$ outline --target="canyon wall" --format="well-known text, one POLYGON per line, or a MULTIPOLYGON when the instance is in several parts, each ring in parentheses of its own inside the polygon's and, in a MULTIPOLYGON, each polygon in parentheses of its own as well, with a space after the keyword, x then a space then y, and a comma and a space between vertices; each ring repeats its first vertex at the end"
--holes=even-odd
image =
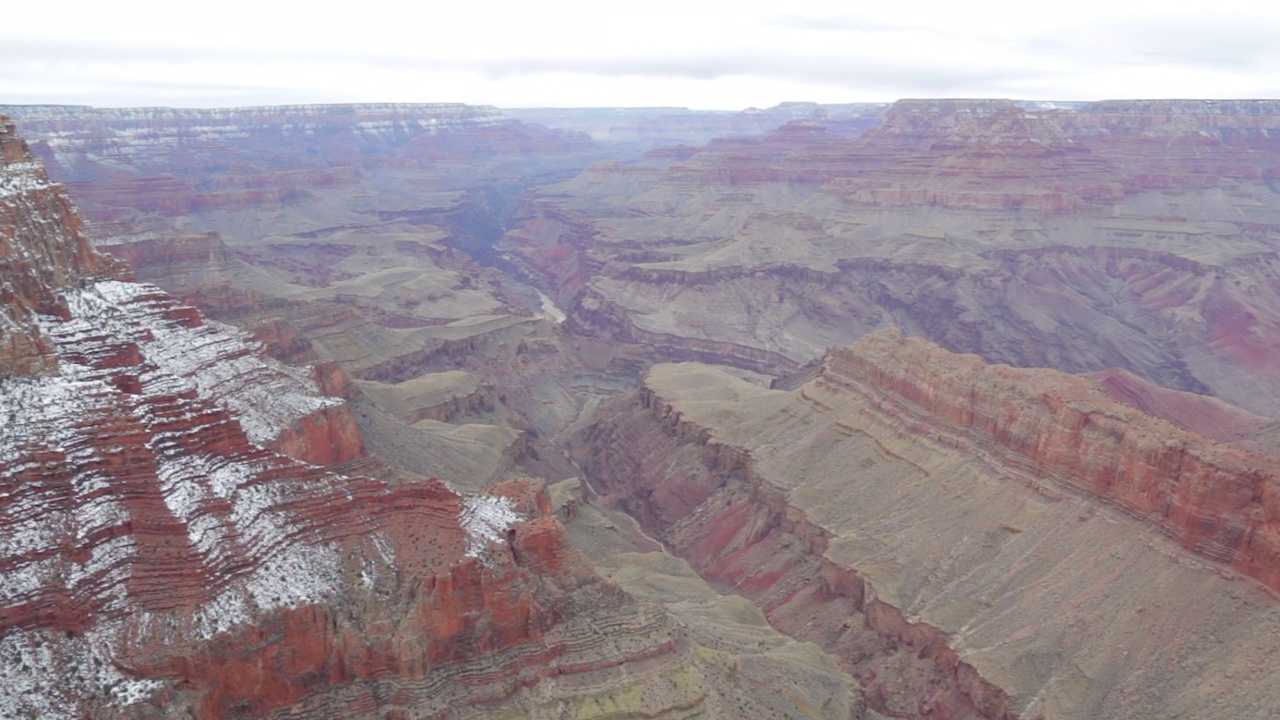
POLYGON ((862 681, 871 708, 891 717, 1066 718, 1076 716, 1147 718, 1257 716, 1271 706, 1270 679, 1280 673, 1260 635, 1275 631, 1276 558, 1270 544, 1274 488, 1280 473, 1274 459, 1221 445, 1113 400, 1096 382, 1048 370, 987 365, 975 356, 953 355, 923 340, 881 331, 827 355, 820 373, 790 391, 770 390, 697 364, 657 365, 636 394, 602 405, 574 446, 602 500, 623 507, 709 581, 729 585, 762 607, 775 626, 841 657, 862 681))
POLYGON ((887 331, 865 337, 854 349, 834 349, 827 358, 822 380, 864 395, 873 408, 903 423, 903 433, 917 433, 981 458, 1005 477, 1015 477, 1051 493, 1062 491, 1082 494, 1122 509, 1167 534, 1190 551, 1227 564, 1280 593, 1280 550, 1277 546, 1277 492, 1280 488, 1280 464, 1270 458, 1226 447, 1116 401, 1091 381, 1039 369, 1021 369, 988 365, 976 356, 953 355, 922 339, 897 337, 887 331))
POLYGON ((438 480, 384 473, 378 478, 342 474, 324 464, 371 465, 346 403, 319 391, 343 389, 331 365, 308 371, 268 359, 249 333, 208 320, 154 286, 122 280, 123 266, 90 248, 61 185, 51 183, 0 117, 2 244, 6 354, 0 397, 0 716, 45 718, 420 717, 558 717, 575 712, 675 718, 694 712, 725 718, 760 690, 736 676, 734 658, 694 643, 673 616, 601 579, 554 519, 545 486, 530 480, 505 481, 482 493, 461 493, 438 480))
POLYGON ((63 191, 50 181, 42 165, 31 155, 28 145, 18 135, 12 122, 0 115, 0 286, 0 376, 36 374, 56 369, 56 356, 34 323, 33 314, 37 312, 53 313, 66 312, 53 289, 91 278, 123 276, 125 267, 95 252, 80 231, 82 224, 63 191))
POLYGON ((650 153, 638 162, 591 165, 579 177, 531 193, 522 221, 498 245, 518 266, 551 287, 579 332, 625 341, 634 338, 658 344, 668 359, 710 359, 706 347, 742 347, 713 361, 783 373, 889 324, 990 361, 1084 373, 1121 368, 1159 386, 1218 397, 1258 415, 1280 418, 1280 369, 1274 349, 1280 338, 1280 299, 1276 229, 1280 227, 1275 102, 1139 101, 1044 106, 1000 100, 903 100, 888 108, 881 124, 852 139, 831 132, 819 121, 795 122, 763 136, 714 140, 701 147, 650 153))
MULTIPOLYGON (((522 122, 491 108, 456 105, 337 105, 193 110, 24 106, 11 108, 56 179, 67 182, 87 220, 86 230, 100 250, 129 261, 138 280, 154 283, 209 316, 252 332, 275 358, 288 362, 331 361, 351 377, 397 385, 427 374, 454 369, 481 355, 502 354, 487 365, 498 372, 489 420, 508 422, 533 433, 527 472, 567 478, 573 470, 532 462, 532 456, 559 457, 544 441, 574 419, 581 404, 566 387, 581 384, 577 370, 555 367, 545 352, 535 384, 513 375, 529 375, 514 357, 518 348, 556 346, 564 341, 545 320, 536 289, 475 258, 496 259, 491 249, 524 188, 567 176, 610 154, 581 133, 522 122)), ((411 432, 393 431, 395 449, 374 441, 405 473, 446 475, 451 482, 475 483, 454 429, 422 424, 411 432)), ((307 446, 338 425, 307 429, 307 446)), ((367 433, 378 423, 357 415, 367 433)), ((628 366, 626 381, 634 385, 634 370, 628 366)))
MULTIPOLYGON (((904 718, 1259 717, 1274 707, 1275 484, 1280 394, 1280 210, 1274 103, 1181 101, 1048 104, 958 100, 898 102, 855 133, 806 107, 777 109, 789 124, 742 136, 654 150, 626 163, 587 140, 461 106, 318 106, 205 111, 21 108, 53 173, 85 198, 90 233, 180 300, 126 278, 84 240, 62 194, 15 138, 6 145, 0 209, 42 247, 1 244, 0 382, 72 384, 78 404, 38 428, 75 427, 77 445, 19 437, 5 492, 22 530, 4 567, 33 579, 13 609, 26 667, 42 667, 86 714, 153 714, 173 697, 205 716, 433 714, 743 716, 743 708, 785 708, 737 648, 653 587, 684 586, 666 558, 592 559, 659 601, 639 601, 591 572, 528 484, 471 495, 520 472, 592 481, 576 516, 621 509, 638 519, 637 547, 658 538, 710 584, 744 594, 780 630, 841 660, 877 714, 904 718), (291 593, 262 583, 257 569, 302 554, 334 566, 289 565, 325 586, 291 593), (203 575, 176 581, 178 605, 146 606, 173 635, 157 635, 130 602, 188 566, 203 575), (62 478, 82 444, 93 468, 120 474, 123 510, 87 517, 118 499, 92 476, 62 478), (169 444, 189 436, 203 466, 161 473, 169 444), (767 378, 692 364, 655 366, 637 391, 634 378, 656 359, 697 360, 785 377, 770 391, 767 378), (86 534, 48 537, 34 518, 51 511, 86 534), (146 548, 104 571, 107 539, 146 548), (106 440, 67 420, 80 414, 116 431, 106 440), (328 363, 304 372, 259 357, 328 363), (358 479, 289 459, 371 473, 358 479), (264 551, 259 524, 285 538, 264 551), (184 365, 172 343, 202 350, 184 365), (190 304, 244 329, 207 322, 190 304), (205 550, 204 538, 227 538, 228 549, 205 550), (84 673, 100 660, 121 676, 84 673), (359 412, 320 393, 352 397, 359 412), (213 617, 232 623, 199 636, 213 617), (162 658, 154 637, 180 650, 162 658)), ((860 717, 862 700, 828 675, 836 714, 860 717)), ((599 520, 570 531, 587 548, 629 521, 599 520)), ((632 140, 666 132, 659 123, 618 130, 632 140)), ((5 405, 15 419, 35 389, 5 405)))

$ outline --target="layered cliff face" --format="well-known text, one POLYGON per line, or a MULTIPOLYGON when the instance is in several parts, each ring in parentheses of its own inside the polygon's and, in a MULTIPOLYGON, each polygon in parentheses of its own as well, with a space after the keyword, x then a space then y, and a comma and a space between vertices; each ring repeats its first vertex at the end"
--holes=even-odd
POLYGON ((479 268, 467 265, 468 254, 483 255, 500 233, 506 206, 519 191, 544 174, 572 173, 601 154, 587 136, 509 120, 492 108, 457 105, 334 105, 192 110, 20 106, 9 108, 54 176, 72 188, 96 243, 130 257, 141 276, 185 297, 208 301, 210 311, 234 316, 238 306, 288 298, 296 303, 353 300, 371 314, 394 315, 388 322, 421 322, 503 310, 505 298, 492 292, 479 268), (369 282, 384 290, 371 294, 369 282))
POLYGON ((636 164, 594 165, 577 178, 539 191, 525 211, 529 218, 508 232, 499 248, 556 287, 574 329, 605 337, 654 343, 672 359, 700 359, 784 372, 890 323, 932 339, 951 349, 1021 366, 1048 366, 1075 373, 1120 367, 1160 386, 1214 395, 1262 416, 1280 414, 1280 371, 1275 350, 1280 334, 1275 228, 1280 226, 1280 200, 1274 191, 1280 158, 1274 143, 1277 110, 1271 102, 1097 103, 1054 109, 1007 101, 902 101, 889 108, 882 124, 856 139, 842 138, 813 123, 793 124, 765 137, 719 141, 681 153, 654 153, 636 164))
MULTIPOLYGON (((118 279, 121 267, 88 247, 61 186, 49 183, 2 118, 5 131, 0 206, 18 220, 3 226, 6 338, 28 338, 35 353, 9 355, 0 383, 0 716, 45 718, 406 717, 559 717, 572 714, 656 717, 736 717, 734 708, 771 707, 774 690, 737 672, 737 655, 694 642, 677 618, 601 579, 568 540, 543 485, 530 481, 502 482, 483 493, 462 494, 437 480, 358 478, 323 466, 368 462, 346 404, 318 391, 342 389, 330 366, 307 372, 262 357, 262 347, 243 331, 211 322, 153 286, 118 279)), ((814 707, 856 718, 862 708, 857 690, 835 681, 814 707)))
POLYGON ((1273 459, 1226 447, 1118 402, 1093 381, 1052 371, 987 365, 974 356, 953 355, 923 340, 881 331, 829 354, 817 376, 790 391, 766 389, 704 365, 655 365, 640 392, 601 406, 576 448, 593 483, 712 582, 730 585, 760 606, 775 626, 842 657, 862 680, 871 707, 894 717, 1068 718, 1265 717, 1280 668, 1269 647, 1277 626, 1273 597, 1279 564, 1274 549, 1274 499, 1280 468, 1273 459))
MULTIPOLYGON (((428 716, 861 717, 864 703, 891 717, 1254 717, 1271 707, 1273 603, 1260 588, 1279 589, 1273 510, 1280 392, 1275 110, 1270 103, 1133 102, 1055 106, 999 101, 900 101, 862 136, 803 107, 776 109, 789 123, 766 134, 650 151, 640 162, 617 162, 579 137, 503 120, 484 108, 373 106, 160 111, 27 108, 42 153, 86 195, 95 239, 180 300, 123 279, 74 232, 75 218, 26 225, 73 258, 15 268, 3 345, 9 374, 75 384, 76 413, 112 429, 109 440, 59 415, 39 422, 73 429, 73 448, 45 429, 11 475, 21 519, 62 512, 71 531, 20 546, 4 567, 36 579, 15 608, 26 666, 66 671, 54 685, 93 714, 159 715, 162 703, 208 716, 428 716), (556 480, 567 537, 537 486, 505 480, 530 473, 556 480), (128 482, 59 476, 61 452, 128 482), (262 584, 285 561, 307 576, 294 595, 262 584), (656 359, 692 359, 737 367, 657 366, 635 394, 636 377, 656 359), (947 350, 1096 377, 998 367, 947 350), (875 333, 850 350, 834 350, 891 324, 940 344, 875 333), (156 577, 177 578, 172 601, 155 598, 156 577), (602 496, 567 489, 585 469, 602 496), (197 459, 172 470, 168 442, 197 459), (323 365, 302 372, 259 358, 272 358, 323 365), (169 635, 141 622, 135 595, 169 635), (96 658, 118 675, 85 674, 96 658), (122 506, 99 524, 95 504, 122 506), (241 328, 206 322, 189 304, 241 328)), ((24 153, 20 186, 65 200, 24 153)), ((14 264, 44 250, 17 249, 0 259, 14 264)), ((18 209, 15 219, 59 216, 18 209)))
POLYGON ((0 115, 0 377, 48 372, 56 368, 56 356, 34 323, 34 313, 64 313, 65 309, 53 289, 97 277, 111 277, 123 274, 122 266, 94 252, 81 231, 81 223, 62 190, 50 181, 42 165, 32 156, 27 145, 17 134, 13 123, 0 115))
POLYGON ((254 333, 272 356, 289 362, 331 361, 351 377, 390 386, 387 401, 357 416, 381 454, 410 474, 440 473, 452 482, 483 485, 492 478, 532 473, 558 478, 575 473, 537 460, 560 456, 542 441, 573 420, 583 402, 564 388, 581 382, 577 369, 557 370, 544 352, 541 377, 527 384, 515 350, 558 343, 534 289, 474 260, 487 254, 516 195, 530 185, 567 175, 604 154, 586 135, 519 122, 489 108, 454 105, 350 105, 188 110, 26 106, 12 109, 56 178, 69 183, 88 219, 88 230, 98 248, 129 261, 138 279, 156 284, 206 313, 254 333), (412 431, 384 425, 401 425, 395 394, 406 380, 456 368, 466 357, 498 351, 491 366, 515 370, 492 379, 491 416, 518 428, 456 430, 418 418, 412 431), (505 437, 492 448, 476 438, 505 437))

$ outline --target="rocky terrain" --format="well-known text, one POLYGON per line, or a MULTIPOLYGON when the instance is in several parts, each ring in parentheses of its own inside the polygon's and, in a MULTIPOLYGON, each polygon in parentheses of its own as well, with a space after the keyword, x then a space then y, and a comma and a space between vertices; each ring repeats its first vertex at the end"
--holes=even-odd
MULTIPOLYGON (((726 717, 782 711, 797 717, 857 717, 863 707, 856 686, 816 647, 804 660, 828 666, 827 677, 811 680, 805 702, 788 701, 759 674, 738 674, 738 658, 769 652, 758 648, 712 648, 669 612, 600 577, 557 521, 546 486, 531 480, 502 481, 483 493, 461 493, 440 480, 352 474, 374 468, 346 402, 319 392, 337 378, 331 370, 293 368, 263 356, 263 348, 242 330, 211 322, 154 286, 127 281, 124 266, 92 250, 61 186, 50 182, 6 119, 0 118, 0 206, 8 222, 0 252, 6 295, 0 403, 0 717, 198 717, 561 717, 565 716, 726 717)), ((774 667, 798 666, 798 661, 780 656, 774 667)))
POLYGON ((355 415, 367 430, 392 424, 395 431, 374 431, 371 442, 382 456, 405 472, 433 475, 472 487, 530 472, 556 479, 574 474, 537 458, 561 457, 542 440, 576 418, 584 401, 564 390, 567 383, 617 385, 607 373, 574 370, 575 361, 564 361, 566 379, 548 377, 543 368, 563 356, 561 342, 542 318, 549 312, 535 290, 477 262, 500 235, 503 218, 523 187, 572 174, 604 153, 582 133, 525 124, 490 108, 455 105, 366 105, 362 106, 298 106, 217 111, 148 109, 116 110, 39 106, 9 108, 55 175, 75 193, 97 247, 131 263, 137 279, 155 283, 201 311, 252 332, 274 358, 289 362, 335 361, 346 376, 381 388, 366 394, 349 384, 350 394, 384 401, 355 415), (483 412, 516 430, 441 426, 462 408, 421 415, 404 429, 401 405, 414 402, 418 376, 455 370, 459 359, 483 349, 508 376, 490 380, 483 412), (517 362, 516 354, 546 360, 531 368, 517 362))
POLYGON ((80 715, 292 717, 417 717, 1266 718, 1276 705, 1277 480, 1280 476, 1280 106, 1271 101, 1016 102, 992 100, 904 100, 887 107, 792 104, 734 114, 658 109, 502 110, 454 105, 307 106, 198 110, 13 107, 34 156, 8 130, 0 186, 0 392, 5 389, 0 527, 19 527, 0 562, 24 587, 0 607, 0 641, 22 669, 7 675, 23 710, 80 715), (22 412, 51 388, 72 388, 43 415, 22 412), (68 517, 52 535, 38 521, 49 512, 68 517), (25 698, 58 697, 52 711, 25 698))
POLYGON ((925 341, 883 330, 827 355, 817 376, 791 390, 770 390, 703 364, 655 365, 638 391, 601 405, 576 447, 592 482, 709 581, 730 586, 762 608, 773 626, 839 656, 862 679, 871 708, 894 717, 1066 718, 1266 717, 1275 708, 1277 609, 1274 498, 1280 473, 1276 460, 1219 445, 1114 400, 1095 382, 1049 370, 987 365, 975 356, 956 356, 925 341))
POLYGON ((882 125, 850 140, 814 122, 796 122, 764 137, 714 141, 702 147, 651 152, 638 163, 594 165, 575 179, 540 189, 498 247, 543 280, 580 332, 659 346, 671 359, 700 359, 765 370, 790 369, 888 324, 996 362, 1085 373, 1121 368, 1166 388, 1211 394, 1262 416, 1280 416, 1276 231, 1280 210, 1275 184, 1280 171, 1276 107, 1273 102, 1117 102, 1043 111, 1006 101, 902 101, 889 108, 882 125))

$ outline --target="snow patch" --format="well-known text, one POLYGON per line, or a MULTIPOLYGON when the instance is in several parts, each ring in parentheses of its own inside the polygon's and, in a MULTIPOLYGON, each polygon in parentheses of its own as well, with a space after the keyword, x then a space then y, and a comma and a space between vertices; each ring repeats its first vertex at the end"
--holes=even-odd
POLYGON ((57 184, 50 182, 43 176, 43 165, 37 161, 27 161, 0 165, 0 196, 0 200, 4 200, 53 187, 57 184))
POLYGON ((466 556, 471 557, 484 557, 492 544, 504 542, 508 529, 524 518, 515 510, 513 501, 509 498, 484 495, 465 497, 458 521, 467 534, 467 545, 466 556))
POLYGON ((0 718, 40 718, 44 720, 72 720, 81 716, 76 710, 79 700, 96 698, 118 709, 144 701, 165 684, 161 681, 128 677, 113 664, 108 639, 98 632, 60 638, 61 632, 49 630, 9 629, 0 640, 0 718))
POLYGON ((68 291, 67 300, 74 320, 62 323, 45 317, 40 324, 47 333, 65 338, 105 333, 136 342, 156 369, 148 389, 152 393, 180 393, 194 388, 203 398, 221 405, 236 416, 252 443, 268 444, 299 419, 343 402, 339 399, 320 395, 318 387, 305 371, 259 356, 260 346, 247 332, 211 321, 191 329, 167 316, 176 306, 153 300, 163 292, 154 286, 118 281, 102 281, 86 288, 68 291))
POLYGON ((554 324, 562 324, 566 321, 567 317, 563 310, 559 308, 549 296, 539 290, 538 293, 541 303, 541 316, 545 319, 551 320, 554 324))

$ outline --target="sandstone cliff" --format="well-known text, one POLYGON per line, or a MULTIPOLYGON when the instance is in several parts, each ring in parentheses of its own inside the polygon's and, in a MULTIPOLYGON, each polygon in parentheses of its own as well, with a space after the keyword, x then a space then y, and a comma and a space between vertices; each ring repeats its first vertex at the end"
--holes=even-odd
POLYGON ((762 607, 774 626, 842 657, 862 680, 871 707, 893 717, 1069 718, 1077 716, 1138 718, 1262 716, 1272 704, 1271 688, 1280 671, 1268 648, 1275 621, 1274 491, 1280 472, 1274 460, 1215 443, 1116 401, 1093 381, 1050 371, 986 365, 977 357, 954 355, 924 341, 882 331, 827 356, 820 374, 791 391, 769 390, 703 365, 657 365, 632 397, 602 405, 575 446, 598 492, 627 509, 706 579, 734 587, 762 607))
POLYGON ((1231 565, 1280 593, 1280 553, 1276 494, 1280 489, 1280 463, 1265 457, 1226 448, 1131 407, 1118 404, 1093 382, 1043 370, 988 366, 979 357, 954 355, 920 339, 895 337, 891 331, 870 335, 851 350, 832 350, 822 379, 866 395, 873 407, 903 423, 905 429, 981 457, 1006 477, 1017 478, 1052 493, 1058 489, 1082 493, 1126 511, 1173 537, 1188 550, 1231 565))
POLYGON ((95 253, 80 230, 81 222, 61 189, 50 182, 42 165, 34 158, 9 119, 0 115, 0 377, 16 374, 25 375, 53 369, 56 365, 56 357, 33 323, 33 313, 62 313, 66 310, 53 290, 96 277, 114 277, 123 273, 123 266, 95 253))

